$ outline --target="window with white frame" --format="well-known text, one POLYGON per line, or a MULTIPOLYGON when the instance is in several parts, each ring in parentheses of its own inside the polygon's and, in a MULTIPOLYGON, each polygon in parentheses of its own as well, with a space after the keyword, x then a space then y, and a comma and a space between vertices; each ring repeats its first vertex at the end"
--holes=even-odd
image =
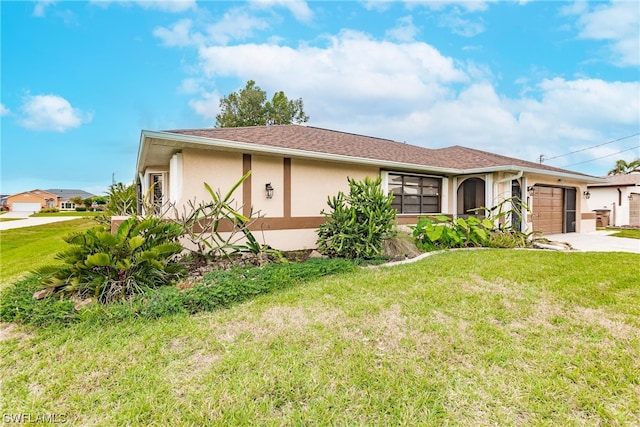
POLYGON ((442 178, 416 175, 393 173, 389 173, 387 177, 388 191, 394 195, 392 207, 396 209, 399 214, 414 214, 437 213, 441 212, 441 200, 442 178))
POLYGON ((61 209, 75 209, 75 204, 71 202, 62 202, 61 205, 61 209))

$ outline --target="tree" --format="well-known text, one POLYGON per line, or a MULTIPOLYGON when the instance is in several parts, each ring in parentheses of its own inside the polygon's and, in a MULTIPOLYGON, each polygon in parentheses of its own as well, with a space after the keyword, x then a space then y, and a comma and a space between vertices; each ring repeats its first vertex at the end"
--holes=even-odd
POLYGON ((624 160, 618 160, 614 168, 608 172, 607 176, 615 175, 619 175, 628 174, 634 172, 640 172, 640 157, 628 163, 624 160))
POLYGON ((75 196, 69 199, 75 206, 79 206, 85 204, 82 202, 84 202, 81 196, 75 196))
POLYGON ((216 117, 216 127, 233 127, 265 125, 268 120, 275 124, 287 124, 308 122, 309 117, 304 112, 302 99, 289 100, 282 91, 276 92, 270 101, 267 101, 267 94, 253 80, 249 80, 244 88, 225 97, 220 100, 221 111, 216 117))

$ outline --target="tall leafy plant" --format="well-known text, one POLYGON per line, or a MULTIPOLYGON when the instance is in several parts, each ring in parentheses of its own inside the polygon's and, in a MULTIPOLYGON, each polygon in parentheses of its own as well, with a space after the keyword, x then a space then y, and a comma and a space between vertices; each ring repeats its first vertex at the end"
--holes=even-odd
POLYGON ((426 250, 466 247, 525 247, 529 245, 530 233, 522 232, 519 227, 523 220, 522 212, 528 209, 516 196, 505 200, 491 208, 482 207, 474 210, 477 214, 483 214, 481 218, 473 216, 466 218, 452 218, 442 215, 421 218, 413 229, 413 235, 419 247, 426 250))
POLYGON ((212 200, 197 203, 194 199, 189 201, 180 215, 175 209, 174 220, 183 226, 186 231, 185 237, 191 242, 197 254, 206 258, 211 258, 228 255, 237 252, 247 252, 258 253, 263 251, 264 247, 256 239, 249 227, 260 215, 251 211, 248 217, 244 215, 235 206, 233 194, 244 181, 251 175, 251 171, 247 171, 232 187, 224 196, 219 190, 215 191, 205 181, 204 185, 212 200))
POLYGON ((350 258, 372 258, 378 256, 382 253, 382 244, 384 239, 390 236, 396 217, 396 210, 391 207, 393 195, 384 193, 379 176, 375 181, 367 177, 361 182, 348 177, 349 189, 349 195, 341 191, 336 195, 328 198, 329 212, 322 211, 326 221, 319 227, 317 244, 320 251, 330 256, 350 258))
POLYGON ((142 219, 137 217, 133 217, 124 221, 118 228, 116 233, 112 233, 103 227, 95 227, 84 232, 71 235, 65 241, 72 246, 57 255, 56 259, 62 261, 62 265, 52 265, 39 268, 35 272, 42 275, 41 286, 53 294, 61 294, 83 298, 92 297, 105 303, 122 300, 143 292, 147 289, 169 284, 184 275, 186 271, 175 257, 184 249, 178 241, 184 230, 180 225, 154 217, 142 219))

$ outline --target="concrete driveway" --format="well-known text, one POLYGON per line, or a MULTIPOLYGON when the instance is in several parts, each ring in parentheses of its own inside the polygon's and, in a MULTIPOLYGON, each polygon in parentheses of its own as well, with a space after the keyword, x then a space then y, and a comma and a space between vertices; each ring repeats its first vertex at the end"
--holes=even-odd
POLYGON ((635 239, 615 237, 609 236, 616 231, 597 231, 589 233, 573 233, 549 235, 542 236, 552 241, 561 242, 570 244, 575 250, 582 251, 609 252, 625 252, 640 253, 640 239, 635 239))
POLYGON ((84 217, 79 216, 49 217, 28 217, 34 212, 8 212, 0 217, 2 218, 12 218, 12 221, 4 221, 0 222, 0 231, 4 230, 27 227, 59 222, 82 218, 84 217))

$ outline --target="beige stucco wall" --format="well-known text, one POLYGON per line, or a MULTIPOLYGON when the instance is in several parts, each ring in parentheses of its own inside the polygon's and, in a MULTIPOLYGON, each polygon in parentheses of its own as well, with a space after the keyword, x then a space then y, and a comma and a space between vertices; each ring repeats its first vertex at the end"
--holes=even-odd
MULTIPOLYGON (((233 187, 242 176, 242 153, 218 152, 185 148, 182 152, 183 156, 183 182, 182 193, 178 201, 178 205, 186 203, 195 197, 197 203, 212 200, 204 185, 205 181, 214 191, 220 190, 223 196, 233 187)), ((233 198, 238 208, 243 205, 241 185, 234 194, 233 198)))
POLYGON ((282 217, 284 214, 284 174, 283 157, 260 156, 254 155, 252 158, 251 169, 252 167, 251 184, 252 201, 254 212, 259 211, 261 215, 268 217, 282 217), (266 198, 265 184, 270 183, 274 189, 273 196, 270 200, 266 198))
POLYGON ((374 178, 379 177, 379 168, 368 166, 352 165, 337 163, 292 159, 292 178, 291 188, 292 194, 291 212, 292 216, 320 216, 323 209, 328 209, 327 200, 328 196, 336 195, 339 191, 348 192, 349 188, 347 176, 360 181, 367 176, 374 178))

